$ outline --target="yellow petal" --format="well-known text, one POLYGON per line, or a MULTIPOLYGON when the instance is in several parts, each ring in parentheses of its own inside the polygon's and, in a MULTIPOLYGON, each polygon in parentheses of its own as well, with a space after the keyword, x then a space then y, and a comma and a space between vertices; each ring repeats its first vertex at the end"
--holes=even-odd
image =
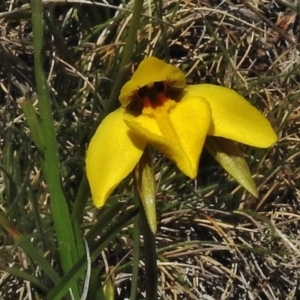
POLYGON ((212 116, 213 121, 208 133, 210 135, 223 137, 253 146, 265 148, 270 146, 277 141, 277 137, 270 123, 262 113, 261 113, 246 100, 232 89, 214 85, 206 84, 201 84, 199 85, 191 85, 186 87, 187 94, 184 97, 188 97, 191 95, 198 95, 205 98, 211 106, 212 116))
POLYGON ((147 143, 131 131, 129 133, 129 129, 123 120, 124 108, 120 108, 107 116, 99 126, 88 147, 86 159, 86 170, 91 189, 93 200, 96 207, 100 207, 103 206, 108 197, 113 190, 133 169, 139 160, 147 143))
POLYGON ((155 82, 168 82, 169 85, 176 88, 184 88, 186 85, 186 79, 184 73, 178 68, 170 64, 168 64, 154 57, 148 57, 143 60, 140 64, 130 80, 125 84, 121 90, 119 98, 120 101, 123 106, 127 106, 129 103, 133 94, 142 87, 155 82))
POLYGON ((202 98, 189 97, 177 103, 175 107, 170 110, 169 115, 170 122, 178 137, 179 143, 174 142, 173 135, 167 136, 166 132, 162 133, 156 119, 145 115, 141 115, 135 118, 128 114, 125 115, 125 122, 132 130, 139 134, 151 144, 163 153, 166 157, 175 162, 180 170, 185 174, 191 178, 195 178, 197 174, 200 154, 201 154, 206 135, 211 123, 211 112, 208 103, 202 98))

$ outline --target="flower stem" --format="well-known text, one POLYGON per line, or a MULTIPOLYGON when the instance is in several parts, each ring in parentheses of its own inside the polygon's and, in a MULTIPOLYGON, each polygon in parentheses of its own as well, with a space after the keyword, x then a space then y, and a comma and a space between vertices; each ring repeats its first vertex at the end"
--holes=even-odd
POLYGON ((145 268, 146 284, 146 300, 157 300, 157 286, 158 276, 157 267, 156 244, 155 245, 156 219, 155 194, 155 184, 154 175, 149 148, 147 146, 136 168, 136 185, 138 193, 136 196, 139 200, 140 216, 144 245, 145 268))
POLYGON ((146 282, 146 300, 157 300, 157 287, 158 277, 157 262, 156 249, 155 240, 155 236, 150 227, 143 207, 142 202, 140 206, 141 210, 141 216, 140 214, 142 229, 144 244, 145 270, 146 282))
MULTIPOLYGON (((134 300, 137 299, 138 282, 139 274, 139 270, 140 250, 140 245, 141 247, 140 240, 140 214, 137 214, 133 219, 134 226, 133 237, 134 243, 133 250, 133 254, 132 275, 132 280, 131 287, 130 300, 134 300)), ((134 200, 135 206, 139 208, 140 204, 140 199, 136 189, 135 191, 134 198, 134 200)))

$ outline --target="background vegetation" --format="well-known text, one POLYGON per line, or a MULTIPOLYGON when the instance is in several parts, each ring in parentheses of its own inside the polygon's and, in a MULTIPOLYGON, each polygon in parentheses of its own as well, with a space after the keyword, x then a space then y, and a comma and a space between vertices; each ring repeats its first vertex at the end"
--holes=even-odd
POLYGON ((156 153, 154 163, 158 181, 157 194, 158 229, 156 240, 158 267, 158 299, 299 299, 299 247, 300 192, 300 129, 299 7, 296 1, 280 0, 184 1, 170 0, 144 1, 143 11, 130 64, 124 69, 120 67, 128 37, 134 3, 130 1, 43 0, 43 27, 39 25, 39 9, 26 0, 10 0, 0 2, 0 235, 0 299, 62 299, 112 299, 145 299, 145 275, 143 238, 139 242, 138 212, 133 203, 132 178, 128 178, 119 186, 104 208, 98 211, 93 207, 85 174, 85 150, 95 129, 105 114, 117 106, 118 84, 125 81, 143 57, 152 55, 177 65, 186 73, 189 83, 213 83, 233 88, 244 96, 267 116, 278 135, 279 143, 267 150, 249 148, 241 145, 261 196, 257 199, 246 192, 219 167, 207 153, 203 153, 197 180, 188 180, 167 160, 156 153), (43 62, 38 56, 39 52, 44 57, 43 62), (49 89, 43 89, 46 81, 49 89), (43 30, 43 40, 39 39, 43 30))

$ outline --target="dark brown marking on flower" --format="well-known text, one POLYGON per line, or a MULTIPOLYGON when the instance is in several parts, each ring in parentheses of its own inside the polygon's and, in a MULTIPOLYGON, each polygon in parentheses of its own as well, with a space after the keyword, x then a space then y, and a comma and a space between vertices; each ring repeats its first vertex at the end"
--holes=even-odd
POLYGON ((144 107, 150 106, 154 108, 163 105, 164 101, 168 100, 168 87, 165 83, 160 81, 161 82, 157 82, 151 83, 140 88, 133 94, 132 99, 130 103, 127 108, 128 109, 133 113, 139 115, 142 111, 144 107))

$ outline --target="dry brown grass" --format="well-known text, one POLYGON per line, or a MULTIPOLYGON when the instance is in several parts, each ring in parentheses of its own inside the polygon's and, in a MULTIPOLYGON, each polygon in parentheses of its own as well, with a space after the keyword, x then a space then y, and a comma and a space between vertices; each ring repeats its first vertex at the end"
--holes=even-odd
MULTIPOLYGON (((260 199, 255 199, 238 186, 204 153, 199 178, 193 183, 174 171, 167 162, 159 157, 156 168, 162 175, 158 192, 159 229, 157 236, 160 299, 299 299, 300 225, 300 146, 300 78, 299 9, 294 1, 212 1, 170 1, 163 1, 163 22, 159 21, 160 11, 152 4, 149 8, 147 0, 135 54, 136 62, 146 55, 167 57, 187 74, 189 83, 215 83, 236 89, 267 115, 278 135, 278 143, 268 151, 244 148, 246 156, 260 192, 260 199)), ((66 25, 62 34, 63 44, 47 32, 45 50, 47 61, 45 66, 54 97, 54 105, 61 144, 61 154, 65 160, 65 180, 70 186, 67 191, 72 199, 83 171, 83 157, 93 119, 105 105, 116 69, 115 62, 119 59, 126 37, 128 14, 120 18, 111 12, 112 17, 103 30, 92 34, 85 28, 96 25, 94 18, 84 21, 84 15, 77 19, 67 13, 77 4, 81 4, 78 13, 91 13, 92 3, 83 5, 79 0, 68 4, 58 1, 47 1, 47 6, 55 18, 65 19, 66 25)), ((7 213, 7 200, 21 195, 12 183, 28 184, 44 198, 38 171, 35 167, 33 149, 23 144, 30 140, 18 102, 25 94, 34 92, 32 33, 27 6, 17 14, 13 12, 27 2, 12 0, 0 5, 0 10, 9 14, 0 15, 0 130, 2 155, 1 164, 2 175, 0 209, 7 213), (31 173, 31 183, 22 181, 22 176, 31 173), (15 160, 13 153, 22 158, 21 164, 15 160), (6 180, 10 176, 18 181, 6 180)), ((2 299, 28 299, 31 292, 33 299, 40 299, 27 283, 2 270, 0 280, 2 299), (24 298, 20 296, 24 288, 24 298)), ((124 230, 124 237, 116 241, 103 255, 107 260, 107 268, 131 261, 131 229, 124 230)), ((27 269, 22 251, 11 244, 10 238, 1 232, 0 239, 0 265, 27 269)), ((116 269, 115 283, 118 288, 117 299, 126 299, 130 283, 130 269, 116 269)), ((27 235, 35 221, 28 218, 26 201, 18 199, 20 208, 12 218, 19 228, 24 224, 27 235)), ((141 265, 140 299, 143 299, 143 265, 141 265)), ((86 216, 87 227, 93 219, 86 216)), ((47 206, 41 210, 47 215, 47 206)))

